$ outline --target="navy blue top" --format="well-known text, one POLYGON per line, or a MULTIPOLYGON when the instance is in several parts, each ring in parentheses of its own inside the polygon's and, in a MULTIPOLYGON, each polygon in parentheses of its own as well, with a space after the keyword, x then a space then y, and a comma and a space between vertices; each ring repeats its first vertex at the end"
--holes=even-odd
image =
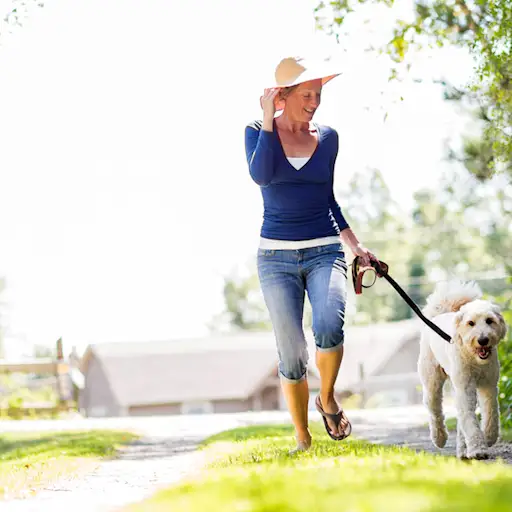
POLYGON ((332 128, 315 124, 318 136, 318 144, 311 157, 303 167, 298 170, 288 161, 283 149, 274 120, 274 131, 269 132, 262 129, 262 121, 254 121, 245 128, 245 149, 251 177, 260 186, 264 204, 264 212, 261 236, 269 239, 288 240, 305 240, 336 235, 349 226, 335 198, 333 190, 334 168, 339 146, 337 131, 332 128))

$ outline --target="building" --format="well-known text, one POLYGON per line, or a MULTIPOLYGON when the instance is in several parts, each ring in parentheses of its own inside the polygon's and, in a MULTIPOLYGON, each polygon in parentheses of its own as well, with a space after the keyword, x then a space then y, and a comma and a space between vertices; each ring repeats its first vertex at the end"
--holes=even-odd
MULTIPOLYGON (((240 333, 194 339, 150 342, 102 343, 89 345, 80 362, 80 369, 84 377, 84 386, 79 395, 79 408, 85 416, 125 416, 206 413, 227 413, 254 410, 276 410, 285 408, 278 377, 275 343, 273 333, 240 333)), ((385 405, 415 403, 419 401, 418 387, 419 381, 416 369, 419 346, 417 320, 347 328, 343 366, 335 389, 342 396, 359 395, 362 405, 385 405)), ((314 343, 311 337, 308 341, 310 357, 308 375, 311 393, 316 394, 320 386, 314 361, 314 343)))

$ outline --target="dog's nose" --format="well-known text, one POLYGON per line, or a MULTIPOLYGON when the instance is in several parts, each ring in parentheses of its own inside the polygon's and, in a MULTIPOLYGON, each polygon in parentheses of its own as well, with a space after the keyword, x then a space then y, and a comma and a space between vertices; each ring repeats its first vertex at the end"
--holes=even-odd
POLYGON ((489 341, 489 338, 487 337, 483 337, 478 339, 478 343, 482 346, 484 346, 488 345, 489 341))

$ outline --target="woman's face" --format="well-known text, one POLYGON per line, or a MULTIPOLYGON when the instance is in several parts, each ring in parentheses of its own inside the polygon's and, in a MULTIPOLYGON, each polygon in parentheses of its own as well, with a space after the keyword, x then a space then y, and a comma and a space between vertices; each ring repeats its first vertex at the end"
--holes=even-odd
POLYGON ((288 117, 296 121, 307 122, 311 121, 316 111, 320 104, 322 85, 322 81, 319 79, 299 84, 286 98, 284 110, 288 117))

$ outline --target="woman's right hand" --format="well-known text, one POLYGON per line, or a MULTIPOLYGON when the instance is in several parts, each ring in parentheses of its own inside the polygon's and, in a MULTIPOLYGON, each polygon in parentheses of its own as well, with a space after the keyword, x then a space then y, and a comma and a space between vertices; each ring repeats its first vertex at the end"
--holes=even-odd
POLYGON ((271 88, 266 90, 265 88, 263 96, 260 97, 260 104, 263 110, 264 118, 273 119, 276 111, 276 98, 279 93, 279 88, 271 88))

